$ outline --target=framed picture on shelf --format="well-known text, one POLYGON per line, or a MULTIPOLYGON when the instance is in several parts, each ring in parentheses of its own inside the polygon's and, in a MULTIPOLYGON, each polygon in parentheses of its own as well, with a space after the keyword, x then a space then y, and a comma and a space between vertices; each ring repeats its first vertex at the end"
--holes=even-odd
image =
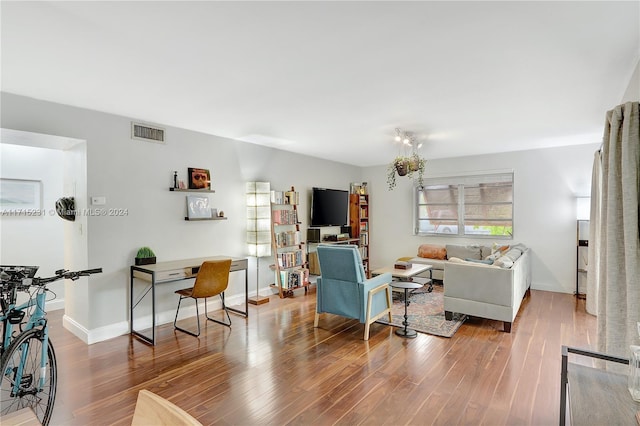
POLYGON ((210 173, 209 169, 193 168, 188 168, 188 185, 189 189, 205 189, 209 190, 211 188, 210 173))
POLYGON ((187 215, 189 219, 196 219, 211 218, 213 214, 209 205, 209 198, 205 196, 188 195, 186 198, 187 202, 187 215))

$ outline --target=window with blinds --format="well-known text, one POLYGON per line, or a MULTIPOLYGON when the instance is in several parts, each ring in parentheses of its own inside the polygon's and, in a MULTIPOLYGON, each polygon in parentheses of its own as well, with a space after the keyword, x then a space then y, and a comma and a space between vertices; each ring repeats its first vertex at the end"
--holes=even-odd
POLYGON ((450 177, 432 178, 425 179, 423 188, 416 188, 415 207, 415 224, 414 235, 433 235, 480 236, 508 238, 512 238, 513 232, 513 172, 450 177))

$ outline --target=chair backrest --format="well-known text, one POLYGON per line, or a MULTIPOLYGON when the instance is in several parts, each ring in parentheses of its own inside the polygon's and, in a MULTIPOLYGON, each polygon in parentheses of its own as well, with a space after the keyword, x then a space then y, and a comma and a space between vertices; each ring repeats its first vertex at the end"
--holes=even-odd
POLYGON ((197 298, 205 298, 215 296, 225 291, 228 285, 231 263, 231 259, 223 259, 203 262, 197 274, 192 293, 192 297, 197 298))
POLYGON ((320 272, 323 279, 362 283, 366 279, 360 253, 358 247, 354 245, 341 245, 335 244, 333 245, 319 245, 317 248, 318 260, 320 267, 320 272))
POLYGON ((131 426, 147 426, 151 425, 158 426, 190 425, 197 426, 202 426, 202 424, 184 410, 167 400, 145 389, 139 391, 131 426))

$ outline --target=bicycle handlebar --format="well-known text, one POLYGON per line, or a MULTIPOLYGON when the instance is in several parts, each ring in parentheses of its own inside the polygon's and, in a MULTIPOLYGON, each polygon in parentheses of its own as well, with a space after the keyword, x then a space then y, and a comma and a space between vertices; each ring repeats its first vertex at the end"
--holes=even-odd
POLYGON ((10 277, 6 279, 2 279, 2 285, 11 284, 19 288, 21 287, 26 288, 30 286, 42 286, 61 279, 69 279, 74 281, 83 276, 88 276, 97 273, 102 273, 102 268, 95 268, 93 269, 74 271, 70 271, 62 269, 55 271, 55 275, 51 277, 41 278, 38 277, 30 278, 25 277, 24 273, 25 272, 19 269, 7 271, 8 270, 2 271, 10 277))
POLYGON ((49 283, 61 279, 69 279, 73 281, 77 280, 82 276, 88 276, 95 273, 102 273, 102 268, 93 268, 95 269, 83 270, 79 271, 57 270, 54 276, 46 278, 33 278, 33 285, 40 285, 49 283))

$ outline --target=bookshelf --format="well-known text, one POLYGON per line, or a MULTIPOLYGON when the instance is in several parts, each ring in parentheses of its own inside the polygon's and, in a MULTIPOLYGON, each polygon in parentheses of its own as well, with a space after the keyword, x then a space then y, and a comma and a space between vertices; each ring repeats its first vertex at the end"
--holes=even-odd
POLYGON ((280 298, 292 296, 295 289, 304 288, 306 293, 309 282, 309 273, 306 252, 302 236, 298 214, 299 194, 293 186, 290 191, 271 191, 271 221, 272 249, 274 256, 275 283, 272 285, 278 289, 280 298))
POLYGON ((350 193, 349 217, 351 230, 351 237, 358 240, 358 244, 365 272, 368 278, 370 278, 370 273, 369 260, 370 256, 369 245, 369 196, 365 190, 361 189, 356 193, 350 193))

